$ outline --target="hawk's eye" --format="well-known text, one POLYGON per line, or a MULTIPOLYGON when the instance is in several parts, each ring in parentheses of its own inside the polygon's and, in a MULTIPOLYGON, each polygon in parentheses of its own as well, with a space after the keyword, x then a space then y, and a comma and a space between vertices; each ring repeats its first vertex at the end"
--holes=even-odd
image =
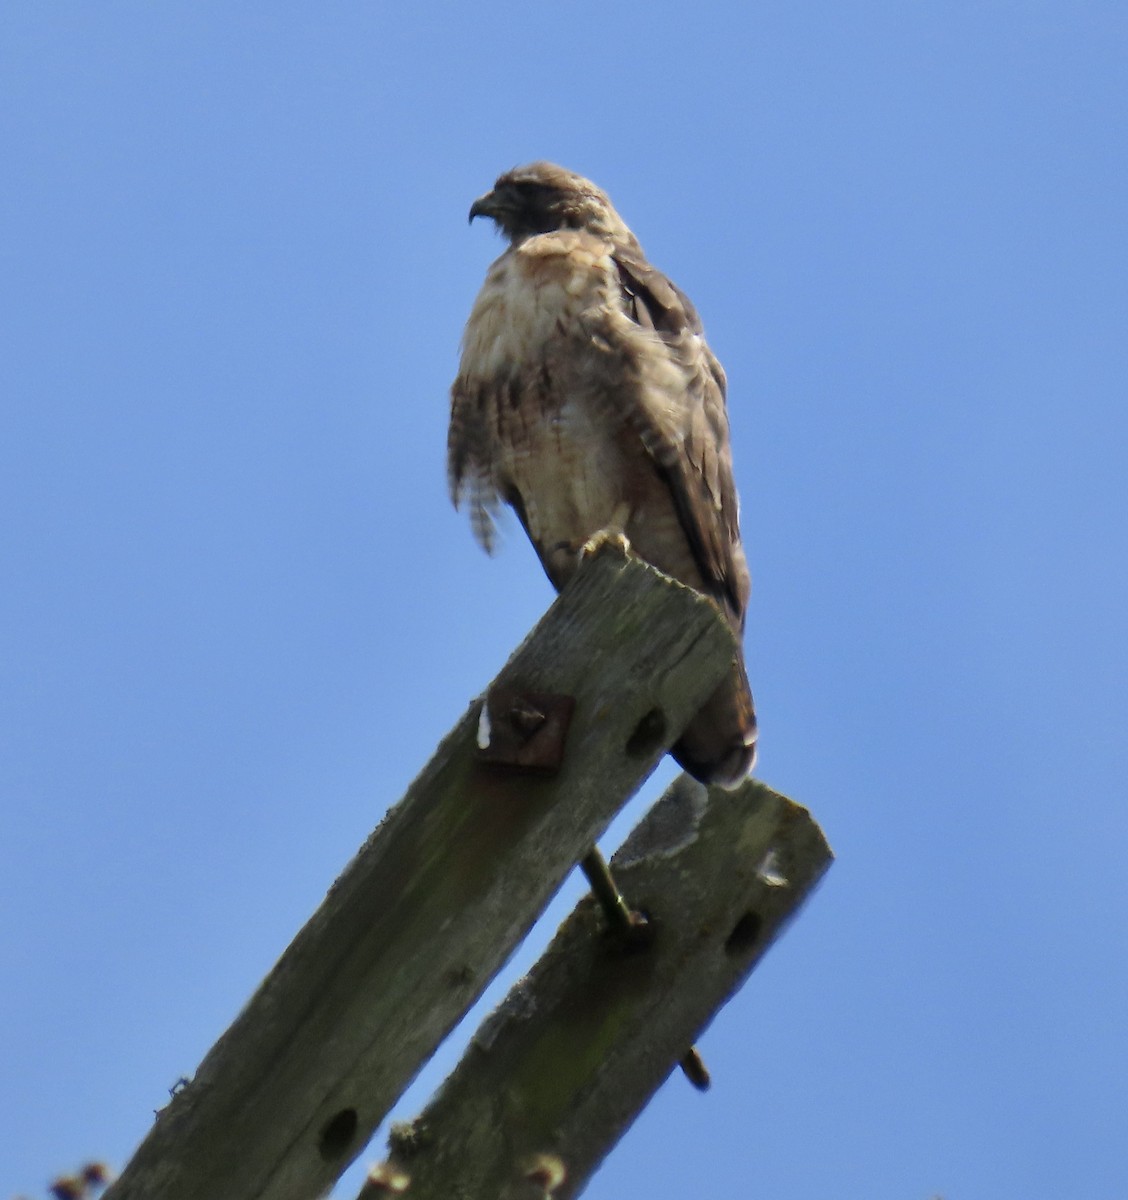
POLYGON ((544 209, 550 206, 555 190, 545 184, 530 180, 519 180, 514 182, 513 187, 523 202, 533 207, 544 209))

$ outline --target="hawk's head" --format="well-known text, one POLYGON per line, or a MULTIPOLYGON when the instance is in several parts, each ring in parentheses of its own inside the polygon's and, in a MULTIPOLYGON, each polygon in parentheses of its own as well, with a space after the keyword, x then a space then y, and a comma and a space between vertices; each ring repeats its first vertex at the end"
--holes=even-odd
POLYGON ((468 217, 487 216, 494 220, 501 231, 515 244, 528 237, 561 229, 581 229, 622 242, 634 243, 635 239, 615 210, 606 194, 589 180, 552 163, 537 162, 505 172, 498 178, 492 190, 475 200, 468 217))

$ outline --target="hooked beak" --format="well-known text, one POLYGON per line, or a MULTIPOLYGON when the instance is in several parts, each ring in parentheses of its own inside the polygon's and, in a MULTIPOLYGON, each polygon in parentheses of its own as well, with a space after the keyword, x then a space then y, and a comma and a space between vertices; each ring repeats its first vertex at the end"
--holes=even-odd
POLYGON ((483 216, 496 220, 508 207, 504 198, 494 189, 477 198, 469 210, 469 222, 473 221, 476 217, 483 216))

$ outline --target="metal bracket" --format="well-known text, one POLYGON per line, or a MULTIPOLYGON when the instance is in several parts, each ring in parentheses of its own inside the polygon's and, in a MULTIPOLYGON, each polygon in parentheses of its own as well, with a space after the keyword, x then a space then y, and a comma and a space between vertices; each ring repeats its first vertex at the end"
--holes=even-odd
POLYGON ((535 773, 554 774, 559 770, 563 760, 567 733, 575 707, 575 698, 569 695, 526 691, 510 686, 492 688, 483 701, 479 722, 478 751, 479 761, 535 773))

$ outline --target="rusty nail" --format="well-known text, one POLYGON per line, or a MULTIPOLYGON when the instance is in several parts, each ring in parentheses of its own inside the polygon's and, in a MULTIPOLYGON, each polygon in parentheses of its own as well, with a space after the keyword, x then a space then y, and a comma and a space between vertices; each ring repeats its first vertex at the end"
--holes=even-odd
POLYGON ((509 711, 509 719, 514 728, 528 738, 543 726, 547 718, 545 713, 523 698, 518 698, 509 711))
POLYGON ((652 942, 654 931, 646 914, 631 908, 620 891, 607 862, 597 846, 582 859, 580 864, 594 896, 602 909, 612 930, 619 936, 625 948, 632 950, 644 949, 652 942))

